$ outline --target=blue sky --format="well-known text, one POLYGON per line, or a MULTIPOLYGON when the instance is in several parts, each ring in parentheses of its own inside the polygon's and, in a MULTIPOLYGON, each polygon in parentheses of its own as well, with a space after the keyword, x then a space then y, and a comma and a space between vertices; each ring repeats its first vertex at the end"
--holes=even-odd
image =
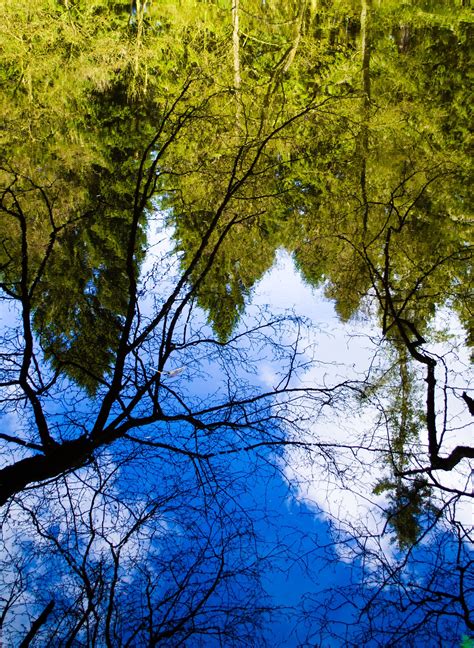
MULTIPOLYGON (((379 545, 387 560, 396 562, 399 557, 388 533, 381 540, 377 535, 385 524, 381 509, 385 502, 384 497, 372 495, 372 488, 385 471, 372 452, 360 452, 356 461, 351 451, 339 453, 338 459, 349 471, 348 482, 340 483, 325 469, 324 462, 307 463, 300 452, 288 450, 281 455, 277 463, 281 472, 265 469, 265 450, 252 460, 254 485, 251 496, 265 505, 252 507, 262 512, 267 506, 267 513, 256 523, 259 533, 273 546, 278 532, 289 529, 299 549, 290 561, 289 556, 275 563, 274 569, 263 576, 265 585, 277 603, 290 607, 305 600, 323 601, 326 594, 320 594, 324 589, 351 586, 358 572, 358 553, 343 542, 359 522, 361 531, 376 534, 372 549, 379 545)), ((253 290, 244 321, 257 317, 261 309, 269 305, 273 314, 286 313, 290 310, 308 319, 302 338, 301 371, 298 376, 301 385, 330 385, 346 379, 359 380, 386 363, 379 333, 368 315, 345 325, 338 320, 333 304, 321 292, 306 285, 296 271, 290 256, 279 251, 274 268, 265 275, 253 290)), ((335 415, 331 412, 307 430, 308 436, 328 441, 351 443, 370 435, 377 413, 366 408, 362 413, 339 407, 335 415)), ((281 624, 272 624, 273 631, 286 646, 298 646, 308 628, 298 622, 295 615, 285 623, 283 614, 281 624)), ((450 362, 451 378, 461 385, 464 378, 463 368, 469 365, 466 352, 457 347, 452 352, 440 343, 434 350, 450 362)), ((270 389, 278 382, 279 367, 260 351, 257 363, 256 382, 270 389)), ((468 440, 468 421, 461 403, 451 398, 450 405, 457 443, 461 442, 463 433, 468 440)), ((461 341, 463 334, 457 321, 449 313, 439 313, 436 325, 440 331, 447 330, 461 341)), ((204 398, 210 383, 217 381, 218 370, 211 362, 206 368, 207 380, 198 380, 192 385, 195 392, 204 398)), ((464 465, 458 473, 440 476, 446 485, 461 487, 466 474, 464 465)), ((461 522, 470 524, 472 510, 470 504, 457 503, 456 515, 461 522)), ((332 616, 334 620, 349 621, 351 606, 347 604, 332 616)), ((419 564, 424 550, 422 545, 413 564, 419 564)), ((248 460, 245 455, 236 459, 235 467, 248 460)), ((333 639, 331 645, 344 645, 343 639, 333 639)), ((289 341, 294 333, 290 327, 286 333, 289 341)), ((243 505, 249 496, 247 492, 241 495, 243 505)), ((238 330, 246 328, 244 322, 238 330)))
MULTIPOLYGON (((365 548, 371 552, 378 548, 394 566, 399 558, 387 534, 380 540, 377 535, 385 521, 379 508, 383 501, 370 492, 383 469, 371 453, 339 449, 333 458, 345 469, 343 480, 320 451, 310 456, 298 450, 261 448, 251 453, 242 452, 198 464, 162 450, 143 447, 135 457, 121 465, 122 459, 129 456, 130 443, 119 442, 100 454, 101 475, 114 475, 100 502, 91 507, 98 476, 87 468, 38 494, 49 493, 63 508, 37 504, 48 540, 37 541, 24 511, 16 508, 17 518, 10 522, 22 530, 22 545, 7 550, 38 555, 30 565, 32 591, 38 590, 49 565, 57 565, 57 575, 64 569, 64 557, 42 553, 53 537, 73 546, 81 532, 86 539, 92 527, 100 529, 88 558, 91 570, 100 555, 109 562, 111 547, 120 545, 120 532, 129 515, 119 500, 127 501, 138 510, 158 498, 161 503, 153 543, 149 531, 129 545, 127 557, 133 575, 137 558, 159 564, 165 548, 184 566, 195 557, 191 533, 206 533, 215 523, 214 540, 231 532, 232 540, 228 556, 231 565, 246 564, 253 575, 240 581, 229 590, 235 604, 251 601, 253 577, 267 593, 266 603, 282 609, 271 617, 262 633, 270 644, 290 647, 319 645, 331 647, 350 645, 350 634, 362 631, 358 622, 346 633, 345 625, 356 621, 354 606, 372 591, 358 583, 362 574, 374 589, 380 565, 365 552, 366 564, 362 565, 360 547, 346 539, 356 530, 369 534, 365 548), (337 589, 342 591, 320 644, 316 620, 337 589), (76 538, 71 520, 80 518, 79 533, 76 538), (66 491, 73 494, 69 505, 63 503, 66 491), (242 538, 235 532, 241 522, 242 538)), ((269 305, 274 313, 292 310, 308 319, 301 337, 300 369, 293 385, 326 386, 347 379, 359 380, 373 364, 374 352, 380 353, 378 334, 366 317, 347 326, 339 324, 333 306, 320 292, 307 287, 297 274, 289 256, 279 252, 275 267, 256 285, 244 320, 256 320, 261 308, 269 305)), ((205 345, 202 351, 178 357, 167 369, 184 366, 184 372, 164 379, 165 384, 189 398, 207 403, 218 398, 229 371, 236 383, 245 379, 256 387, 273 389, 281 367, 270 349, 258 348, 256 358, 250 345, 245 349, 247 364, 228 367, 226 357, 208 353, 214 345, 205 345)), ((342 400, 308 421, 296 420, 306 440, 348 444, 363 440, 373 427, 375 412, 367 410, 360 414, 342 400)), ((229 448, 230 437, 193 432, 187 424, 149 427, 136 435, 143 439, 151 438, 177 445, 195 438, 199 451, 229 448)), ((154 257, 145 261, 144 274, 168 255, 171 241, 163 230, 153 245, 154 257)), ((413 572, 421 579, 431 558, 428 539, 413 555, 413 572)), ((191 324, 193 331, 209 332, 205 314, 197 310, 191 324)), ((74 404, 77 417, 89 417, 97 406, 84 400, 74 404)), ((123 575, 123 592, 138 586, 138 576, 123 575)), ((456 505, 455 516, 469 524, 470 509, 456 505)), ((66 596, 75 589, 67 574, 59 577, 66 596)), ((63 402, 48 408, 61 427, 63 402)), ((290 344, 296 331, 292 324, 282 331, 282 341, 290 344)), ((240 446, 255 438, 255 432, 239 430, 240 446)), ((26 421, 12 414, 7 422, 12 432, 26 421)), ((453 413, 456 428, 465 433, 462 410, 453 413)), ((144 316, 153 307, 150 293, 142 304, 144 316)), ((367 646, 387 645, 381 632, 367 646)), ((161 297, 172 285, 171 271, 168 282, 160 281, 161 297)), ((14 313, 2 313, 8 322, 14 324, 14 313)), ((66 398, 72 403, 78 393, 71 389, 66 398)), ((442 624, 433 629, 442 640, 442 624)), ((456 484, 457 475, 448 475, 444 478, 456 484)), ((454 552, 447 547, 445 557, 451 560, 454 552)), ((81 542, 73 552, 85 551, 81 542)), ((460 351, 460 366, 467 361, 460 351)), ((25 501, 35 502, 34 492, 25 501)), ((9 521, 3 532, 9 537, 9 521)), ((390 600, 390 591, 380 599, 390 600)), ((284 426, 274 430, 286 434, 284 426)))

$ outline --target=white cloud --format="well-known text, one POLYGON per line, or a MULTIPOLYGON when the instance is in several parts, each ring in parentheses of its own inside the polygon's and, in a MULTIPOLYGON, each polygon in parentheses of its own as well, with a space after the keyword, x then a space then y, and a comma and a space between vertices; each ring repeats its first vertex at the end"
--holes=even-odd
MULTIPOLYGON (((382 510, 386 502, 385 495, 375 495, 371 492, 377 481, 387 474, 380 456, 369 448, 386 448, 386 428, 378 422, 379 413, 375 407, 366 407, 358 411, 348 405, 346 411, 334 411, 309 424, 303 424, 305 441, 334 445, 335 465, 328 468, 327 459, 321 456, 312 463, 308 462, 302 450, 289 449, 285 457, 285 472, 289 480, 296 484, 296 497, 316 506, 316 510, 328 519, 337 520, 341 529, 359 529, 374 535, 373 544, 379 546, 390 556, 393 550, 388 535, 378 538, 386 523, 382 510), (359 447, 357 453, 337 445, 359 447)), ((380 333, 371 322, 362 320, 343 324, 339 321, 333 305, 325 298, 321 290, 315 290, 306 285, 297 272, 288 254, 280 252, 276 266, 262 279, 255 291, 253 303, 261 306, 266 303, 278 309, 291 309, 315 323, 306 341, 308 345, 314 345, 314 363, 299 377, 301 386, 328 386, 344 379, 356 380, 366 375, 372 364, 386 363, 382 351, 380 333)), ((472 427, 459 391, 448 389, 447 394, 450 417, 448 423, 454 430, 443 442, 445 455, 457 444, 472 444, 472 427)), ((456 384, 449 384, 449 388, 466 384, 466 370, 469 366, 468 353, 461 345, 454 351, 448 351, 448 345, 439 343, 429 349, 444 358, 450 377, 456 384)), ((465 459, 455 470, 437 475, 440 483, 450 488, 465 489, 470 473, 469 463, 465 459)), ((432 326, 437 330, 446 329, 455 338, 463 339, 461 327, 454 314, 442 311, 432 326)), ((468 525, 472 524, 472 505, 466 497, 457 504, 455 514, 457 519, 468 525)), ((264 365, 260 369, 260 378, 269 388, 275 385, 275 371, 264 365)), ((428 465, 427 447, 424 456, 418 455, 421 464, 428 465)), ((424 373, 420 369, 418 382, 424 390, 424 373)), ((439 387, 442 383, 442 365, 439 361, 439 387)), ((421 430, 421 442, 428 443, 421 430)))

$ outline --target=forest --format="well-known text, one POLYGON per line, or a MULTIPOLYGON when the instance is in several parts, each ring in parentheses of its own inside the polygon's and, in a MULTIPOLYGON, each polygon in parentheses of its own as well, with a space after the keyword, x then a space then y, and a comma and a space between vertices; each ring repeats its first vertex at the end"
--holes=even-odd
POLYGON ((473 468, 473 226, 471 191, 473 15, 466 0, 15 0, 0 7, 0 112, 0 645, 27 647, 364 647, 474 646, 473 468))

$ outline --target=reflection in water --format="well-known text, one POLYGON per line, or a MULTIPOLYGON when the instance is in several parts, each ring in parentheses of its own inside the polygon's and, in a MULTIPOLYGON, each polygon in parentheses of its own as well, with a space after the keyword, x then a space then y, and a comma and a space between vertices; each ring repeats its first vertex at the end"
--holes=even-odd
POLYGON ((474 454, 468 431, 470 393, 466 348, 472 345, 472 227, 469 214, 469 104, 465 81, 469 67, 471 18, 463 3, 326 2, 183 2, 179 4, 38 2, 33 9, 5 7, 3 18, 9 37, 3 50, 0 276, 3 300, 17 303, 18 320, 6 328, 1 347, 2 410, 10 423, 1 437, 6 458, 0 470, 0 500, 8 512, 2 535, 6 641, 16 644, 26 636, 72 645, 260 645, 271 640, 270 627, 284 629, 283 645, 419 645, 435 636, 454 645, 473 625, 469 525, 462 511, 469 496, 469 464, 474 454), (304 497, 326 521, 302 522, 306 507, 285 510, 286 479, 293 497, 304 497), (268 585, 268 575, 279 571, 297 579, 302 602, 285 597, 284 585, 268 585), (332 345, 315 332, 329 303, 332 345), (337 581, 316 577, 319 567, 336 565, 337 581), (50 575, 40 587, 48 555, 64 587, 50 575), (291 607, 288 624, 278 615, 274 601, 291 607))

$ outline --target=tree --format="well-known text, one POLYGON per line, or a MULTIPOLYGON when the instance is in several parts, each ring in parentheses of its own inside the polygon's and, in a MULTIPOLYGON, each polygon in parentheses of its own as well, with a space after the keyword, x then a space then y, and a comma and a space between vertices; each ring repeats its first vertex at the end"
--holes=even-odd
POLYGON ((306 564, 308 555, 351 561, 351 579, 314 598, 314 582, 299 608, 298 640, 398 646, 446 633, 454 643, 463 629, 472 630, 472 562, 468 531, 457 512, 470 494, 448 477, 465 473, 473 446, 458 441, 470 397, 468 382, 454 383, 456 339, 445 335, 450 353, 435 348, 434 317, 449 302, 467 330, 471 317, 467 288, 470 276, 469 224, 465 214, 468 160, 462 136, 466 127, 466 99, 458 73, 452 85, 439 69, 439 35, 450 44, 449 69, 467 62, 464 13, 448 28, 440 15, 403 8, 403 34, 393 2, 378 11, 368 3, 341 2, 330 8, 312 3, 226 3, 185 1, 181 12, 173 5, 39 2, 14 20, 11 6, 1 10, 13 36, 2 55, 7 82, 2 104, 8 127, 2 162, 0 280, 7 319, 0 355, 4 462, 0 467, 0 502, 2 506, 2 630, 8 642, 44 645, 263 645, 279 612, 265 588, 265 573, 306 564), (254 286, 271 265, 280 246, 291 252, 303 277, 334 300, 342 320, 349 321, 366 309, 382 337, 363 376, 328 379, 301 317, 246 309, 254 286), (328 542, 286 525, 282 506, 261 500, 288 479, 293 495, 295 455, 298 472, 312 466, 317 480, 375 499, 380 511, 375 527, 368 519, 333 518, 328 542), (365 416, 370 426, 350 429, 345 442, 325 436, 326 413, 365 416), (417 84, 434 93, 427 102, 415 93, 411 77, 416 74, 417 84), (357 476, 374 472, 373 484, 357 476), (308 367, 318 370, 305 382, 308 367))
MULTIPOLYGON (((183 271, 165 281, 166 259, 157 258, 156 267, 140 275, 144 228, 153 198, 168 174, 167 154, 187 127, 209 118, 209 99, 188 98, 191 80, 162 114, 157 131, 137 161, 113 185, 107 168, 92 178, 90 188, 103 187, 92 218, 79 202, 72 218, 53 182, 44 185, 6 165, 1 209, 9 224, 2 275, 5 302, 12 304, 18 317, 3 339, 3 412, 9 415, 13 428, 1 436, 11 460, 0 469, 1 502, 4 506, 3 547, 14 568, 6 570, 4 624, 8 639, 117 644, 144 640, 152 645, 169 640, 179 642, 189 636, 222 637, 239 642, 259 624, 258 613, 267 607, 255 600, 254 554, 244 557, 252 530, 234 501, 243 468, 228 470, 241 454, 284 446, 292 441, 280 422, 290 419, 290 403, 331 399, 354 387, 349 383, 312 390, 291 387, 292 374, 297 371, 298 339, 289 345, 278 342, 279 329, 283 335, 286 319, 261 319, 226 342, 217 340, 199 320, 193 301, 223 240, 236 223, 226 217, 234 202, 253 187, 261 171, 260 162, 273 139, 301 115, 296 114, 256 140, 236 146, 199 244, 183 271), (236 366, 259 347, 278 356, 282 380, 273 389, 256 391, 251 381, 252 364, 247 373, 236 366), (208 364, 214 374, 220 366, 224 380, 219 391, 198 399, 189 386, 208 364), (58 583, 52 578, 40 589, 37 577, 45 574, 20 563, 25 550, 40 564, 48 554, 61 576, 61 595, 56 594, 58 583), (144 460, 157 476, 136 483, 127 502, 126 484, 144 460), (118 213, 126 238, 110 249, 109 228, 115 225, 118 213), (95 321, 87 321, 89 293, 102 308, 108 305, 113 326, 104 314, 91 309, 95 321), (70 313, 67 302, 71 292, 87 298, 70 313), (72 263, 72 272, 60 272, 80 244, 79 264, 72 263), (185 537, 173 551, 170 532, 162 532, 162 525, 185 537), (112 283, 126 294, 107 302, 112 283), (26 540, 15 549, 10 539, 23 530, 26 540), (137 562, 145 546, 151 564, 137 562), (46 216, 35 230, 37 207, 46 216), (86 224, 84 245, 76 223, 86 224), (121 475, 115 494, 110 485, 116 474, 121 475), (151 288, 156 291, 152 304, 145 304, 151 288), (239 586, 238 606, 232 592, 239 586), (105 334, 91 326, 107 326, 105 334), (161 572, 159 589, 153 582, 161 572), (70 234, 75 246, 65 245, 70 234), (180 512, 173 521, 170 511, 180 512)), ((110 153, 120 162, 131 157, 117 145, 110 153)), ((317 108, 309 104, 302 115, 317 108)))

